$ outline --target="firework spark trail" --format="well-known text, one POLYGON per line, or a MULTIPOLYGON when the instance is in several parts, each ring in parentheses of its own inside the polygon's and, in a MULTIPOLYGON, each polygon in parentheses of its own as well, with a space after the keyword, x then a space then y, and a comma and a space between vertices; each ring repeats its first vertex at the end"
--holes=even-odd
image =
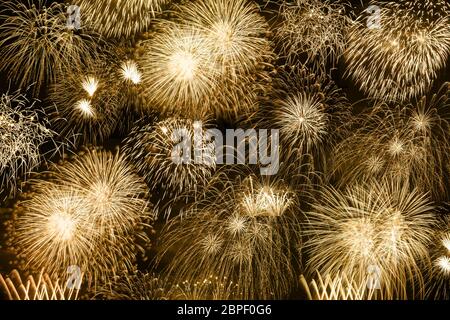
POLYGON ((434 198, 439 199, 447 195, 445 183, 448 177, 445 166, 449 159, 448 151, 450 144, 448 133, 450 129, 448 112, 447 110, 450 104, 449 85, 445 84, 439 92, 430 97, 424 97, 417 102, 408 106, 379 104, 372 110, 355 119, 355 123, 360 127, 351 135, 337 146, 333 158, 333 174, 339 185, 347 185, 357 181, 362 181, 373 178, 381 178, 387 175, 396 175, 410 181, 411 185, 415 186, 425 192, 431 191, 434 198))
POLYGON ((33 180, 30 184, 31 193, 23 194, 23 199, 16 204, 12 218, 7 225, 9 237, 8 246, 17 254, 19 268, 29 270, 40 270, 45 269, 49 276, 55 276, 67 271, 68 266, 77 265, 87 277, 89 285, 94 285, 123 270, 133 270, 137 251, 144 250, 143 246, 148 246, 149 240, 144 229, 148 229, 151 218, 146 197, 145 185, 119 155, 114 156, 107 152, 91 150, 86 155, 80 155, 71 162, 58 167, 44 180, 33 180))
POLYGON ((236 285, 242 298, 270 298, 286 296, 293 284, 294 270, 293 261, 295 253, 291 246, 298 247, 300 242, 297 215, 295 194, 277 183, 260 182, 256 176, 248 176, 240 183, 225 183, 220 178, 220 187, 207 188, 204 199, 200 200, 180 218, 175 219, 166 227, 161 240, 162 247, 159 256, 163 257, 174 249, 177 257, 171 261, 167 271, 176 279, 192 282, 215 275, 222 279, 227 279, 236 285))
POLYGON ((0 98, 0 166, 1 185, 0 192, 3 187, 9 195, 15 194, 17 187, 18 179, 25 180, 29 173, 44 161, 44 155, 41 151, 41 146, 55 137, 56 133, 48 129, 49 125, 41 114, 35 109, 34 104, 28 105, 29 102, 25 96, 18 94, 11 95, 7 94, 2 94, 0 98))
POLYGON ((82 16, 82 22, 100 34, 108 38, 123 38, 132 37, 147 30, 157 14, 161 12, 164 6, 168 4, 171 0, 80 0, 70 1, 70 4, 79 5, 82 16))
POLYGON ((311 65, 315 71, 325 71, 324 68, 329 64, 334 67, 336 65, 339 58, 343 53, 346 45, 345 32, 349 24, 348 18, 345 15, 345 6, 340 3, 333 3, 329 1, 313 0, 297 0, 293 1, 283 1, 279 14, 281 20, 280 24, 276 24, 274 32, 278 47, 287 59, 288 63, 293 65, 297 64, 299 60, 311 65))
POLYGON ((371 300, 374 295, 374 290, 367 287, 367 281, 358 282, 353 279, 341 275, 329 276, 331 275, 322 276, 318 272, 317 278, 308 283, 303 274, 300 278, 301 285, 303 286, 309 300, 371 300))
POLYGON ((94 35, 85 34, 84 29, 76 32, 67 27, 66 6, 53 2, 50 6, 45 6, 45 1, 41 0, 33 2, 29 0, 25 4, 18 1, 10 1, 2 2, 1 6, 0 19, 4 21, 0 27, 0 69, 8 72, 9 79, 13 80, 22 89, 34 84, 34 93, 38 93, 45 84, 56 82, 56 74, 63 69, 78 68, 94 59, 100 42, 94 35))
POLYGON ((348 35, 348 46, 344 55, 347 65, 347 73, 364 92, 372 97, 386 101, 405 101, 424 94, 428 91, 437 75, 439 70, 444 68, 450 54, 450 30, 449 26, 450 6, 447 1, 433 0, 421 2, 407 0, 385 3, 372 2, 381 8, 380 17, 381 28, 367 28, 364 14, 355 22, 348 35))
POLYGON ((48 275, 42 272, 36 277, 31 275, 27 277, 25 283, 17 270, 13 270, 9 276, 5 278, 0 274, 0 287, 5 293, 9 300, 77 300, 78 298, 79 289, 75 288, 67 288, 67 282, 63 279, 57 278, 56 280, 52 280, 48 275))
POLYGON ((434 207, 426 195, 421 193, 416 189, 412 190, 406 185, 397 180, 384 179, 380 182, 376 181, 362 185, 353 185, 342 192, 330 187, 324 188, 308 215, 308 221, 305 234, 310 237, 306 245, 309 255, 308 268, 333 277, 339 274, 360 283, 366 279, 371 269, 376 269, 381 291, 379 293, 383 299, 404 298, 408 296, 407 283, 415 283, 418 291, 411 293, 417 297, 423 296, 423 279, 419 268, 420 262, 428 257, 427 247, 432 239, 435 223, 434 207))

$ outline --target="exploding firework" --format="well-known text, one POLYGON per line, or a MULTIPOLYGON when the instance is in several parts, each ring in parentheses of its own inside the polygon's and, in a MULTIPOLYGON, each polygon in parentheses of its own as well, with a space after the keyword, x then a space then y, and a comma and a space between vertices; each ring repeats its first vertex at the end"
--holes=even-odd
POLYGON ((29 275, 24 283, 19 273, 17 270, 13 270, 9 277, 4 278, 0 274, 0 289, 2 289, 8 300, 77 300, 78 298, 79 289, 75 286, 71 286, 69 280, 65 281, 59 278, 54 281, 46 274, 42 272, 36 277, 29 275))
POLYGON ((135 165, 139 172, 146 180, 152 191, 161 190, 164 198, 171 198, 186 192, 194 192, 208 181, 215 169, 216 162, 206 143, 206 135, 202 123, 182 119, 170 118, 151 125, 135 128, 126 141, 124 151, 129 161, 135 165), (186 150, 186 154, 182 153, 186 150))
POLYGON ((260 14, 259 9, 255 3, 245 0, 221 0, 217 1, 207 0, 199 0, 187 3, 178 7, 175 14, 180 24, 189 29, 195 30, 205 41, 211 65, 215 68, 215 80, 219 85, 212 87, 213 93, 208 96, 208 100, 198 107, 205 109, 204 113, 220 119, 241 119, 257 110, 258 95, 264 94, 267 90, 268 85, 267 81, 269 72, 273 69, 272 63, 274 56, 271 45, 267 38, 268 24, 260 14))
POLYGON ((296 0, 292 2, 284 1, 281 6, 280 11, 281 23, 276 25, 275 36, 279 47, 290 64, 296 64, 298 60, 303 61, 313 66, 316 71, 322 70, 329 62, 334 67, 345 49, 345 32, 348 25, 348 19, 345 15, 345 6, 339 3, 333 3, 329 1, 313 0, 296 0))
POLYGON ((373 178, 379 179, 387 175, 394 175, 410 181, 411 185, 415 186, 426 192, 431 191, 434 198, 439 199, 446 196, 446 183, 448 176, 444 165, 450 161, 448 151, 450 147, 450 142, 448 135, 450 128, 448 121, 447 109, 450 104, 448 84, 445 84, 440 92, 429 98, 425 97, 413 105, 404 106, 377 105, 374 110, 359 117, 357 123, 359 127, 354 134, 350 136, 338 145, 334 153, 333 168, 334 173, 340 185, 346 185, 356 181, 362 181, 373 178))
MULTIPOLYGON (((121 99, 121 104, 124 108, 125 113, 124 116, 130 116, 130 114, 136 113, 142 116, 149 113, 148 109, 144 110, 147 105, 145 94, 145 88, 142 81, 142 69, 134 59, 123 59, 123 60, 119 67, 119 72, 121 99)), ((121 121, 118 125, 124 125, 121 121)))
POLYGON ((34 84, 34 92, 38 93, 43 85, 56 82, 56 73, 64 68, 69 69, 80 67, 83 63, 88 62, 96 56, 96 52, 99 41, 92 36, 86 34, 82 30, 75 30, 67 25, 66 9, 64 5, 54 2, 47 7, 43 0, 33 1, 28 0, 28 2, 12 1, 2 2, 2 9, 0 16, 2 23, 0 27, 0 69, 8 71, 9 79, 13 79, 22 89, 34 84))
POLYGON ((112 234, 127 234, 143 221, 149 218, 147 195, 147 188, 143 180, 134 173, 133 169, 125 160, 123 156, 118 153, 114 155, 110 152, 89 150, 85 154, 81 154, 72 161, 57 168, 55 172, 55 177, 58 182, 65 185, 89 203, 90 218, 97 227, 97 231, 112 234))
POLYGON ((369 300, 373 297, 374 291, 366 285, 369 283, 364 281, 359 283, 345 276, 337 275, 333 277, 327 275, 323 277, 319 274, 317 274, 317 282, 315 278, 308 284, 303 275, 300 277, 300 281, 304 289, 309 300, 369 300))
POLYGON ((82 22, 100 34, 106 37, 123 38, 131 37, 141 32, 145 31, 149 28, 150 24, 157 14, 161 12, 163 8, 171 0, 129 0, 125 1, 119 0, 76 0, 72 2, 79 6, 82 13, 82 22))
POLYGON ((138 85, 141 81, 142 74, 139 70, 138 66, 136 62, 132 60, 128 60, 128 61, 123 62, 120 68, 122 79, 124 81, 134 85, 138 85))
POLYGON ((41 151, 41 146, 47 142, 52 141, 56 133, 48 129, 49 125, 45 121, 41 115, 34 109, 34 103, 27 107, 29 101, 23 96, 19 94, 12 95, 4 94, 0 98, 0 166, 1 186, 7 188, 6 192, 12 195, 15 193, 18 179, 25 179, 30 172, 41 164, 44 159, 44 155, 41 151))
MULTIPOLYGON (((332 147, 343 137, 345 132, 344 128, 351 115, 350 104, 342 92, 328 76, 318 76, 304 69, 294 69, 289 71, 283 70, 275 80, 273 85, 274 89, 272 94, 266 100, 266 104, 261 114, 263 118, 262 123, 263 127, 278 128, 280 132, 280 140, 281 160, 293 170, 306 169, 312 171, 325 171, 327 164, 326 156, 332 147)), ((291 170, 286 171, 292 174, 291 170)))
POLYGON ((51 277, 67 272, 68 267, 77 266, 88 277, 89 283, 96 285, 99 280, 103 281, 117 272, 132 269, 136 258, 136 250, 144 250, 143 246, 147 246, 149 241, 144 231, 151 217, 147 207, 148 203, 145 199, 145 185, 133 172, 119 155, 113 156, 110 152, 90 151, 85 155, 80 155, 72 162, 56 168, 46 179, 33 180, 30 184, 30 192, 23 195, 23 199, 16 204, 11 221, 7 225, 9 237, 9 245, 17 255, 19 267, 26 270, 45 270, 51 277))
POLYGON ((174 284, 170 282, 168 278, 153 274, 137 272, 135 274, 118 277, 105 286, 96 290, 94 298, 98 299, 115 300, 212 300, 224 300, 233 297, 237 297, 237 286, 220 281, 215 277, 211 277, 207 279, 193 283, 186 281, 180 284, 174 284))
POLYGON ((142 66, 142 81, 146 89, 146 95, 148 99, 148 104, 154 106, 163 111, 177 112, 181 114, 196 114, 207 106, 210 98, 217 89, 220 73, 215 60, 211 53, 211 44, 200 32, 188 27, 172 23, 168 21, 163 21, 155 27, 155 35, 142 43, 144 53, 139 61, 142 66))
POLYGON ((432 239, 435 221, 434 208, 428 197, 415 189, 410 191, 409 187, 396 180, 386 179, 380 182, 376 181, 362 185, 354 185, 341 192, 332 188, 324 188, 308 216, 306 235, 310 237, 306 245, 310 257, 308 263, 309 270, 316 270, 321 274, 327 274, 333 277, 339 274, 359 283, 367 283, 368 275, 376 280, 372 288, 380 289, 377 293, 378 298, 405 298, 409 295, 423 296, 423 281, 419 267, 420 261, 428 257, 427 247, 432 239), (406 287, 409 282, 417 284, 418 288, 417 292, 408 293, 406 287))
POLYGON ((442 220, 442 226, 436 234, 431 248, 431 262, 430 271, 428 275, 428 287, 427 296, 437 299, 450 299, 450 225, 450 221, 448 218, 442 220))
POLYGON ((163 257, 171 251, 176 254, 176 259, 171 260, 167 271, 176 278, 194 283, 198 280, 216 276, 220 279, 226 279, 235 285, 241 298, 270 298, 287 296, 293 284, 295 252, 300 244, 296 207, 297 201, 296 195, 279 183, 260 182, 255 176, 247 176, 243 181, 231 183, 219 179, 220 185, 208 188, 204 195, 204 200, 200 200, 181 217, 172 220, 163 232, 159 257, 163 257))
POLYGON ((170 300, 170 283, 163 278, 158 277, 157 275, 148 273, 146 274, 139 272, 134 273, 136 274, 118 276, 104 286, 96 290, 94 296, 95 299, 117 300, 170 300))
POLYGON ((269 41, 265 37, 268 31, 268 25, 264 18, 259 14, 259 10, 256 4, 246 0, 197 0, 178 7, 176 14, 181 23, 201 32, 201 36, 208 39, 210 54, 216 57, 215 59, 219 65, 223 69, 222 73, 226 74, 231 72, 231 75, 253 72, 258 65, 272 59, 272 52, 269 41))
MULTIPOLYGON (((230 64, 240 64, 236 59, 243 59, 240 54, 225 63, 224 56, 216 52, 214 38, 206 35, 205 28, 195 25, 195 19, 193 23, 187 24, 181 23, 177 24, 167 21, 160 22, 155 28, 154 35, 147 40, 143 41, 140 47, 141 56, 138 62, 142 67, 142 83, 147 103, 163 113, 176 114, 192 118, 207 118, 213 116, 219 118, 239 118, 254 111, 257 107, 257 101, 258 95, 267 91, 269 77, 268 75, 272 68, 269 59, 271 52, 268 47, 260 54, 260 58, 254 54, 247 56, 247 64, 240 65, 240 70, 236 67, 231 68, 230 64), (251 58, 259 59, 258 63, 251 58)), ((254 49, 241 49, 245 51, 254 49)))
POLYGON ((347 73, 363 91, 372 97, 384 100, 407 100, 422 95, 429 89, 439 70, 444 68, 450 54, 450 32, 449 27, 450 5, 447 1, 437 0, 421 1, 402 0, 395 2, 384 3, 372 2, 380 8, 378 21, 370 27, 366 26, 365 15, 355 22, 348 35, 348 46, 344 54, 347 65, 347 73))
POLYGON ((93 67, 78 69, 79 70, 68 69, 58 75, 58 80, 50 89, 50 93, 49 102, 53 103, 56 110, 54 125, 58 132, 64 136, 70 137, 74 136, 76 140, 86 143, 92 143, 101 142, 108 138, 113 132, 119 120, 120 108, 120 100, 119 81, 117 81, 118 71, 112 63, 106 62, 106 58, 104 59, 96 60, 97 64, 93 67))

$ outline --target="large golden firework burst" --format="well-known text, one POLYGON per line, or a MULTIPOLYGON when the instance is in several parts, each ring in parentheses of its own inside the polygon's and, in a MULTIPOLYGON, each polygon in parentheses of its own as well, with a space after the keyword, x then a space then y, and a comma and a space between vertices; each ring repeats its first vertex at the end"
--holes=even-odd
POLYGON ((147 224, 152 218, 148 205, 145 184, 133 172, 120 155, 102 151, 90 150, 85 154, 80 154, 73 161, 57 167, 44 179, 30 181, 30 192, 22 195, 22 199, 16 205, 11 219, 7 224, 9 238, 8 245, 18 258, 17 264, 21 269, 38 271, 44 269, 51 277, 66 273, 69 267, 76 266, 85 274, 89 285, 95 285, 118 273, 133 269, 137 252, 145 249, 149 242, 148 235, 143 231, 150 228, 147 224))
POLYGON ((268 32, 268 24, 262 15, 260 15, 259 9, 255 3, 247 0, 196 0, 177 7, 176 16, 181 23, 200 31, 202 36, 208 39, 210 54, 214 56, 218 63, 219 67, 223 69, 223 73, 229 76, 245 73, 252 73, 260 64, 270 60, 272 56, 270 44, 266 36, 268 32))
POLYGON ((287 175, 299 174, 302 169, 310 172, 323 171, 327 170, 327 156, 330 151, 346 134, 345 126, 351 117, 350 104, 344 94, 328 76, 315 74, 304 68, 282 68, 273 82, 273 90, 264 101, 264 105, 261 109, 259 125, 264 128, 275 128, 280 130, 280 157, 287 175))
POLYGON ((216 158, 209 150, 206 141, 205 129, 202 122, 198 122, 186 119, 169 118, 158 122, 154 125, 149 125, 135 128, 126 140, 123 150, 129 161, 145 179, 151 190, 155 192, 160 191, 162 198, 170 200, 182 194, 190 194, 196 191, 206 184, 216 169, 216 158), (188 144, 188 154, 182 154, 184 144, 188 144))
POLYGON ((149 104, 159 110, 192 118, 210 116, 218 118, 239 119, 257 109, 258 94, 266 92, 269 85, 269 73, 273 68, 271 64, 274 56, 270 43, 266 37, 268 26, 255 4, 246 0, 218 1, 199 0, 177 6, 174 12, 175 21, 161 21, 154 28, 150 38, 143 41, 141 46, 142 56, 140 62, 143 74, 142 81, 145 87, 149 104))
POLYGON ((346 44, 345 35, 346 29, 349 24, 349 20, 345 15, 346 7, 338 1, 306 0, 300 0, 288 1, 284 0, 281 5, 279 14, 281 22, 274 24, 274 32, 277 44, 283 55, 287 60, 289 64, 296 64, 300 61, 304 63, 308 63, 312 65, 315 71, 322 71, 326 70, 327 65, 336 66, 339 58, 343 54, 346 44))
POLYGON ((366 15, 362 15, 354 24, 348 35, 348 46, 344 55, 347 66, 347 73, 363 91, 371 97, 387 101, 404 101, 425 94, 429 89, 438 72, 444 68, 450 55, 450 31, 449 27, 450 5, 447 1, 439 0, 416 1, 406 0, 385 3, 375 1, 371 2, 380 8, 379 24, 369 28, 366 15))
POLYGON ((82 20, 83 23, 100 34, 108 38, 124 38, 134 36, 141 32, 146 31, 157 14, 161 12, 164 6, 171 2, 170 0, 80 0, 70 1, 70 4, 74 4, 79 6, 82 20))
POLYGON ((424 285, 420 267, 422 261, 428 258, 428 246, 432 239, 436 222, 434 206, 427 196, 416 189, 411 190, 408 185, 396 179, 385 179, 360 185, 353 185, 342 191, 329 187, 325 187, 307 215, 308 222, 305 233, 309 238, 306 246, 309 257, 307 265, 310 271, 335 277, 340 275, 359 283, 368 283, 371 278, 374 282, 370 285, 377 289, 375 293, 377 298, 390 299, 404 299, 408 297, 424 297, 424 285), (412 284, 416 291, 408 292, 408 284, 412 284))

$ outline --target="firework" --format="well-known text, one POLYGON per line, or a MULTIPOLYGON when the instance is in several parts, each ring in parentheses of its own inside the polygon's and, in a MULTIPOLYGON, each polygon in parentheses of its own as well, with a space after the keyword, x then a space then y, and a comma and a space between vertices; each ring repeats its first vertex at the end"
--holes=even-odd
POLYGON ((50 94, 49 101, 56 107, 54 125, 56 130, 61 134, 69 137, 74 136, 82 143, 92 143, 101 142, 109 137, 115 129, 119 119, 120 107, 121 109, 120 100, 119 82, 117 81, 118 71, 113 64, 106 62, 107 57, 96 60, 96 65, 92 67, 79 69, 68 69, 58 75, 58 80, 50 89, 50 94))
POLYGON ((218 280, 217 277, 211 277, 207 279, 193 283, 186 281, 180 284, 174 284, 166 277, 161 277, 155 274, 137 272, 131 275, 124 275, 116 278, 104 287, 97 290, 94 296, 95 299, 118 300, 192 300, 229 299, 236 296, 236 286, 218 280))
POLYGON ((339 274, 359 283, 372 279, 372 288, 380 289, 376 294, 381 298, 403 298, 408 297, 407 284, 411 281, 417 285, 419 290, 411 294, 419 296, 423 296, 423 281, 418 264, 428 256, 427 246, 432 238, 435 220, 433 207, 427 196, 414 189, 410 191, 408 186, 397 180, 386 179, 379 182, 375 181, 362 185, 354 185, 341 192, 332 188, 324 188, 308 216, 307 230, 305 232, 310 238, 306 245, 310 256, 308 263, 309 270, 316 270, 320 273, 333 277, 339 274))
POLYGON ((33 180, 30 184, 30 192, 23 195, 23 199, 16 204, 11 221, 7 225, 9 237, 9 245, 17 255, 19 268, 29 270, 46 270, 50 277, 67 272, 68 267, 77 266, 88 277, 89 283, 96 285, 98 281, 102 281, 119 271, 132 269, 136 256, 136 250, 144 250, 149 241, 143 229, 147 227, 147 221, 151 218, 145 199, 145 185, 133 172, 119 155, 114 156, 109 152, 90 151, 85 155, 80 155, 72 162, 56 168, 45 179, 33 180))
POLYGON ((422 2, 403 0, 395 2, 384 3, 372 2, 380 8, 380 25, 370 28, 366 27, 365 15, 361 16, 351 29, 348 36, 348 46, 344 55, 347 65, 347 73, 366 94, 382 100, 407 100, 422 95, 429 89, 439 70, 444 68, 450 53, 450 35, 449 24, 450 6, 447 1, 433 0, 422 2))
POLYGON ((358 283, 352 279, 349 279, 345 276, 337 275, 333 277, 327 275, 323 277, 319 274, 317 274, 317 282, 314 278, 308 285, 308 283, 302 274, 300 281, 306 293, 309 300, 370 300, 374 292, 367 285, 368 282, 365 281, 358 283))
POLYGON ((228 283, 235 285, 241 298, 256 298, 263 299, 286 296, 292 287, 294 274, 294 249, 290 246, 299 246, 298 228, 296 207, 297 199, 294 193, 279 183, 260 182, 255 176, 247 176, 243 181, 235 183, 222 182, 218 185, 207 189, 204 195, 204 200, 200 200, 180 218, 173 219, 163 232, 159 257, 163 257, 173 250, 176 257, 169 263, 168 272, 176 279, 182 279, 191 283, 216 276, 220 279, 228 279, 228 283))
POLYGON ((81 154, 72 161, 56 169, 55 177, 60 184, 64 184, 89 203, 90 213, 90 218, 97 227, 97 231, 112 233, 111 226, 115 232, 126 234, 142 221, 148 218, 147 188, 142 179, 135 174, 132 167, 128 165, 123 156, 118 153, 114 155, 110 152, 89 150, 85 154, 81 154))
POLYGON ((276 26, 275 35, 278 45, 289 63, 294 65, 299 58, 306 63, 312 65, 316 71, 322 70, 329 62, 334 67, 345 49, 345 31, 348 25, 348 20, 345 15, 345 6, 339 3, 333 3, 329 1, 313 0, 296 0, 294 1, 284 1, 281 6, 280 11, 281 23, 276 26))
MULTIPOLYGON (((142 75, 141 68, 138 64, 134 59, 123 59, 123 60, 119 67, 120 90, 121 94, 121 105, 123 106, 126 113, 125 116, 129 116, 133 111, 143 115, 144 108, 146 105, 146 99, 144 94, 145 88, 142 82, 142 75)), ((121 121, 118 125, 124 125, 121 121)), ((149 113, 147 109, 145 114, 149 113)))
POLYGON ((126 141, 124 151, 127 155, 128 160, 135 165, 139 172, 146 180, 152 191, 161 190, 163 198, 172 198, 186 192, 194 192, 200 187, 206 183, 214 171, 216 166, 215 159, 209 151, 208 146, 205 142, 206 136, 201 122, 196 122, 189 120, 170 118, 159 122, 154 125, 149 125, 135 128, 126 141), (193 144, 196 137, 199 137, 200 144, 188 148, 189 154, 183 154, 182 157, 192 157, 183 161, 179 161, 174 158, 178 149, 183 145, 179 143, 186 143, 185 139, 189 139, 188 143, 193 144), (203 158, 199 162, 195 160, 200 151, 203 158), (195 147, 194 151, 191 150, 195 147))
POLYGON ((176 14, 181 23, 201 32, 201 36, 208 39, 210 53, 215 56, 219 66, 223 68, 223 73, 239 74, 240 73, 251 73, 259 64, 270 60, 272 56, 270 44, 266 37, 268 25, 264 18, 259 14, 259 10, 256 4, 246 0, 197 0, 178 7, 176 14))
MULTIPOLYGON (((213 116, 219 118, 239 118, 254 111, 257 107, 257 101, 258 95, 267 91, 271 66, 270 61, 271 51, 267 47, 259 54, 245 55, 248 59, 239 63, 238 59, 244 59, 239 52, 234 58, 226 56, 231 60, 224 61, 224 56, 218 53, 215 48, 217 40, 204 30, 212 21, 203 28, 194 23, 197 18, 193 17, 185 19, 195 19, 189 23, 174 23, 167 21, 160 22, 155 28, 154 35, 147 40, 143 41, 140 50, 141 56, 138 62, 142 67, 142 83, 147 103, 163 113, 176 114, 192 118, 207 118, 213 116), (230 64, 240 64, 240 68, 230 64), (253 57, 258 60, 253 62, 253 57)), ((257 49, 253 47, 241 50, 247 51, 257 49)), ((203 3, 196 4, 206 10, 203 3)), ((252 44, 256 46, 259 42, 255 40, 252 44)), ((242 40, 246 45, 250 42, 242 40)), ((267 40, 260 39, 264 44, 267 40)), ((242 38, 236 36, 236 41, 242 38)), ((218 10, 215 6, 214 13, 218 10)), ((221 2, 226 8, 230 9, 221 2)))
POLYGON ((449 291, 450 283, 450 220, 448 219, 443 219, 442 224, 435 236, 431 248, 431 265, 429 269, 430 271, 428 275, 428 288, 427 295, 432 298, 439 299, 450 299, 450 289, 449 291))
POLYGON ((203 110, 208 104, 209 99, 217 89, 220 72, 218 70, 217 63, 211 55, 210 49, 211 45, 201 33, 192 28, 185 27, 164 20, 155 27, 157 31, 149 40, 144 41, 142 45, 144 53, 140 61, 142 68, 142 81, 146 89, 146 95, 148 99, 148 104, 157 107, 163 111, 167 111, 191 114, 198 114, 197 109, 203 110))
POLYGON ((163 8, 171 0, 129 0, 125 1, 119 0, 77 0, 70 3, 78 5, 82 14, 82 22, 100 34, 106 37, 120 38, 132 37, 141 32, 145 31, 149 28, 150 24, 157 14, 161 12, 163 8))
POLYGON ((9 1, 2 3, 2 9, 0 16, 2 23, 0 27, 0 55, 2 59, 0 63, 0 69, 8 71, 9 79, 13 79, 22 89, 34 84, 34 92, 38 93, 43 85, 56 82, 56 73, 64 68, 69 69, 80 67, 84 62, 88 62, 96 56, 96 52, 99 41, 92 36, 85 34, 83 29, 77 31, 67 26, 66 10, 64 5, 54 2, 48 6, 41 0, 33 2, 29 0, 25 3, 18 1, 9 1))
POLYGON ((68 286, 69 282, 58 278, 54 281, 46 274, 42 272, 36 277, 30 275, 25 282, 21 278, 20 274, 17 270, 13 270, 9 277, 4 278, 0 274, 0 287, 4 292, 9 300, 77 300, 79 291, 75 286, 68 286))
POLYGON ((123 81, 128 81, 133 84, 136 85, 140 83, 141 83, 141 79, 142 75, 138 68, 138 67, 137 63, 131 60, 130 60, 123 62, 120 68, 121 73, 123 81))
POLYGON ((334 152, 333 171, 340 185, 346 185, 356 181, 362 181, 373 178, 379 179, 387 175, 394 175, 410 181, 411 185, 415 186, 426 192, 431 191, 434 198, 439 199, 446 196, 446 182, 448 174, 445 169, 445 164, 449 162, 448 151, 450 144, 448 133, 449 128, 448 117, 444 113, 450 104, 448 87, 446 83, 440 92, 429 98, 425 97, 413 105, 403 106, 399 105, 393 106, 384 104, 378 105, 370 112, 358 118, 357 123, 360 128, 352 135, 339 144, 334 152))
POLYGON ((163 278, 158 277, 157 275, 148 273, 146 274, 139 272, 135 272, 137 273, 129 275, 127 274, 116 277, 109 283, 103 287, 96 290, 94 297, 95 299, 118 300, 170 300, 170 284, 163 278))
POLYGON ((2 94, 0 98, 0 165, 1 187, 5 187, 10 196, 14 194, 17 186, 17 179, 25 179, 30 172, 41 164, 44 159, 44 155, 41 151, 41 146, 52 139, 57 134, 46 127, 47 124, 40 113, 34 109, 34 102, 28 107, 28 101, 24 95, 16 94, 12 95, 2 94))
POLYGON ((199 107, 205 109, 204 113, 220 119, 239 119, 247 116, 257 110, 258 96, 268 91, 268 74, 273 68, 271 64, 274 56, 270 43, 267 38, 268 24, 260 14, 259 9, 256 4, 246 0, 221 0, 217 1, 207 0, 199 0, 178 6, 175 15, 180 24, 197 32, 199 37, 205 38, 205 45, 211 60, 211 64, 215 66, 215 80, 219 85, 212 87, 213 93, 208 96, 208 101, 203 102, 199 107))
POLYGON ((289 70, 281 70, 273 85, 274 89, 272 94, 268 96, 261 114, 263 127, 280 128, 281 156, 282 161, 293 170, 304 169, 306 168, 311 171, 325 171, 327 164, 326 156, 331 148, 345 135, 344 126, 350 118, 351 110, 350 105, 345 96, 328 76, 318 76, 305 69, 295 69, 289 70))

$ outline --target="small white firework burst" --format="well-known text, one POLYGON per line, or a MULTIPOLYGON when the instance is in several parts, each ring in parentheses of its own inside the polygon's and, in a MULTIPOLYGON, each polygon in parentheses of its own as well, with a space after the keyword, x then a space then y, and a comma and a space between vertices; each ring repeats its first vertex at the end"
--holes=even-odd
POLYGON ((66 6, 55 2, 46 7, 45 0, 34 1, 28 0, 26 2, 14 1, 2 1, 0 15, 2 22, 0 29, 0 70, 7 70, 10 79, 17 83, 20 88, 24 89, 33 84, 34 93, 38 93, 44 85, 56 82, 56 74, 64 68, 71 69, 80 67, 84 64, 89 63, 97 56, 97 49, 102 42, 93 35, 86 34, 83 27, 78 30, 71 29, 67 25, 66 6))

